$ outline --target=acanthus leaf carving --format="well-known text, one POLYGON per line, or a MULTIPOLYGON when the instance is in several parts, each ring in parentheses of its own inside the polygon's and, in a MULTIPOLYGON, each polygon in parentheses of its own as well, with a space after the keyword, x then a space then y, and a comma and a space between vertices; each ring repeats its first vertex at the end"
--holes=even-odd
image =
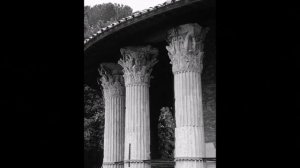
POLYGON ((101 77, 101 78, 98 79, 98 84, 102 86, 103 88, 104 93, 104 97, 119 96, 124 96, 125 94, 124 79, 122 75, 122 69, 120 66, 120 65, 112 63, 102 63, 101 65, 100 63, 100 67, 98 70, 101 77))
POLYGON ((209 29, 208 28, 204 28, 195 23, 193 24, 187 24, 179 26, 168 31, 168 40, 169 46, 165 46, 168 51, 168 54, 171 61, 173 73, 177 73, 189 71, 201 72, 203 67, 203 58, 204 54, 203 49, 203 42, 207 33, 209 29))
POLYGON ((121 48, 120 51, 123 56, 124 57, 118 61, 120 62, 118 62, 123 68, 124 75, 125 85, 149 85, 150 83, 152 68, 159 61, 155 58, 158 54, 158 50, 148 45, 149 46, 139 47, 131 47, 121 48))

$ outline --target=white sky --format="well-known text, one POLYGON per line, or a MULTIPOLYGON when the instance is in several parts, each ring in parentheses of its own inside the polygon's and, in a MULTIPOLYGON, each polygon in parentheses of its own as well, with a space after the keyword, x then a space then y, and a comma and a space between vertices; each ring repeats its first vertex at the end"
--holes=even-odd
POLYGON ((112 2, 110 3, 115 3, 122 4, 130 6, 133 10, 133 12, 138 11, 163 3, 168 0, 84 0, 84 5, 87 6, 93 6, 97 4, 107 3, 112 2))

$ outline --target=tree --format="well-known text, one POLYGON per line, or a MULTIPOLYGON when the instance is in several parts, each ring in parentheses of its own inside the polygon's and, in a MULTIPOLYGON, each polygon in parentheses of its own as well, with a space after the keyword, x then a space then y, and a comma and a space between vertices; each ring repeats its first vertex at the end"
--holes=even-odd
POLYGON ((161 110, 161 112, 159 118, 158 127, 159 145, 159 149, 161 156, 162 159, 167 160, 173 160, 174 158, 174 149, 175 125, 175 121, 172 115, 171 111, 169 107, 163 107, 161 110))
POLYGON ((84 115, 84 125, 85 149, 88 150, 91 148, 103 149, 103 142, 104 122, 104 104, 102 99, 97 92, 86 85, 84 87, 84 108, 85 112, 84 115))
POLYGON ((86 6, 84 8, 84 18, 85 20, 84 25, 85 29, 84 36, 85 39, 89 37, 93 34, 100 30, 101 28, 105 27, 114 22, 120 19, 128 16, 132 14, 132 8, 126 5, 118 4, 107 3, 103 3, 103 4, 96 5, 92 7, 86 6))
POLYGON ((85 85, 84 88, 84 141, 85 163, 85 168, 91 168, 95 166, 99 166, 102 161, 103 145, 104 121, 104 105, 103 100, 98 92, 85 85))
POLYGON ((120 4, 114 4, 115 9, 116 13, 116 20, 118 20, 122 18, 126 17, 132 14, 132 8, 131 8, 128 6, 120 4))

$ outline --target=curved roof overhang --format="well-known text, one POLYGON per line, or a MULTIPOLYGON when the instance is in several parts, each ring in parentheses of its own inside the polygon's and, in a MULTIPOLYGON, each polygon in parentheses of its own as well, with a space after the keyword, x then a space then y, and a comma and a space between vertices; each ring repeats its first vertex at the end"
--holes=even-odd
POLYGON ((165 43, 167 32, 170 28, 183 24, 196 22, 203 26, 210 26, 215 24, 215 0, 178 0, 169 3, 165 3, 136 13, 126 18, 121 19, 118 22, 103 29, 84 42, 84 67, 85 83, 91 86, 95 86, 97 76, 98 78, 97 70, 100 62, 117 62, 120 57, 120 48, 131 45, 143 45, 150 44, 154 45, 160 43, 165 43))

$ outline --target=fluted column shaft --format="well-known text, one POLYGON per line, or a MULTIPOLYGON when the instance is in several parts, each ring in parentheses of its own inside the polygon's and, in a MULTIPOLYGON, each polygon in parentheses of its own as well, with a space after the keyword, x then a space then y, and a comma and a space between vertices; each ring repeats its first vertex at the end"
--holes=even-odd
POLYGON ((203 53, 202 50, 203 47, 202 42, 207 31, 207 29, 203 29, 197 24, 187 24, 174 28, 169 31, 169 46, 166 47, 169 53, 168 53, 171 60, 173 74, 174 74, 175 104, 175 117, 176 121, 175 136, 175 154, 176 168, 204 168, 205 166, 203 159, 205 156, 205 145, 204 132, 203 113, 202 100, 201 77, 203 53))
POLYGON ((191 167, 200 168, 204 167, 202 160, 203 157, 205 157, 205 149, 204 132, 202 102, 201 84, 201 80, 200 73, 196 72, 182 72, 174 75, 175 93, 175 108, 176 112, 175 115, 176 119, 175 138, 175 148, 176 168, 191 167))
MULTIPOLYGON (((150 160, 150 128, 149 95, 149 86, 145 84, 138 85, 126 85, 126 107, 125 132, 126 136, 125 141, 125 160, 129 160, 134 161, 131 163, 131 167, 148 167, 141 161, 146 160, 150 160), (130 159, 129 157, 130 154, 130 159)), ((125 167, 128 167, 129 164, 125 164, 125 167)))
POLYGON ((105 117, 104 140, 104 149, 103 168, 123 168, 124 166, 123 162, 124 158, 124 154, 125 124, 125 92, 124 81, 122 75, 121 67, 116 64, 101 64, 102 66, 100 73, 102 76, 101 80, 103 88, 105 104, 105 117))
POLYGON ((149 162, 151 158, 150 157, 150 114, 149 97, 150 75, 153 67, 156 62, 155 56, 157 55, 157 50, 149 46, 145 47, 138 47, 134 48, 130 47, 121 49, 121 54, 125 57, 118 62, 123 67, 126 90, 126 106, 125 129, 125 149, 124 160, 125 162, 124 167, 127 168, 129 167, 134 168, 150 168, 151 166, 149 162))
POLYGON ((105 119, 104 140, 104 157, 103 162, 108 164, 106 166, 104 163, 103 167, 117 167, 115 168, 123 167, 121 163, 118 164, 113 162, 119 162, 123 161, 124 157, 124 142, 125 132, 124 128, 125 122, 125 97, 123 96, 112 96, 110 97, 105 97, 105 119))

